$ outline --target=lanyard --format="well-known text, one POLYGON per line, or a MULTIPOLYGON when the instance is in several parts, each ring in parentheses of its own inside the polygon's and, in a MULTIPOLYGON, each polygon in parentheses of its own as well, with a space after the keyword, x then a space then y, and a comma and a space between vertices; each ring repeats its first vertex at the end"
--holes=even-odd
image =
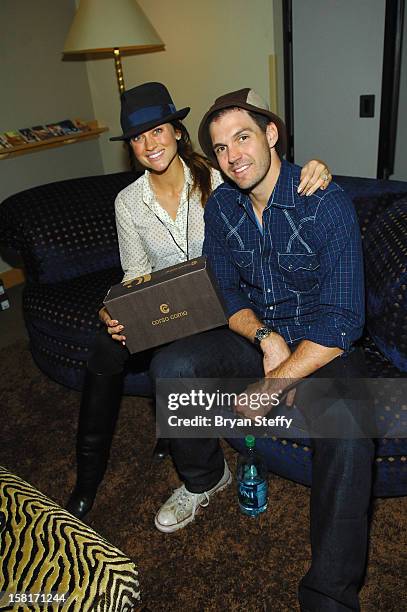
POLYGON ((170 235, 173 241, 177 247, 182 253, 186 258, 186 260, 189 260, 189 218, 190 196, 190 187, 188 184, 187 193, 187 210, 186 233, 186 251, 181 247, 168 227, 156 213, 152 211, 155 216, 162 225, 163 225, 170 235))

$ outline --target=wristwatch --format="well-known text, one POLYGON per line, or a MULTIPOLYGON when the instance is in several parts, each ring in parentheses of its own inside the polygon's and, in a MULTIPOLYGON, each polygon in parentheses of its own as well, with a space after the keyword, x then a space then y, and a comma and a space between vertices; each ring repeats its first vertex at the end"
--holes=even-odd
POLYGON ((261 341, 268 337, 274 330, 271 328, 265 326, 258 329, 257 330, 254 337, 254 343, 256 346, 260 346, 261 341))

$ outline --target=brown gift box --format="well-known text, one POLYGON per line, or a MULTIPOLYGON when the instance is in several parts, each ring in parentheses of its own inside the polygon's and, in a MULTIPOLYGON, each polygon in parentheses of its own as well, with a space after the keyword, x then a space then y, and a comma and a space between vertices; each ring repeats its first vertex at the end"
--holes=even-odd
POLYGON ((227 324, 227 319, 219 290, 207 263, 206 256, 198 258, 112 286, 105 298, 104 303, 111 317, 119 321, 124 327, 123 333, 126 337, 126 345, 131 354, 223 325, 227 324))

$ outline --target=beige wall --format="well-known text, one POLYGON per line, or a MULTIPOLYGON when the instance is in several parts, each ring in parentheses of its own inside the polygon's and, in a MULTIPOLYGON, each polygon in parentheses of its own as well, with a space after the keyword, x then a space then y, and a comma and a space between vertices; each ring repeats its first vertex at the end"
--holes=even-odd
MULTIPOLYGON (((165 52, 124 57, 122 62, 126 89, 146 81, 160 81, 168 86, 177 107, 191 106, 191 112, 185 121, 194 143, 200 119, 214 98, 225 92, 248 86, 255 88, 260 94, 269 100, 269 56, 274 53, 273 16, 273 0, 179 0, 138 0, 140 5, 165 43, 165 52)), ((113 59, 87 61, 87 66, 95 116, 107 123, 113 135, 120 134, 119 116, 120 108, 113 59)), ((126 167, 126 156, 120 143, 109 143, 107 137, 101 144, 104 172, 118 171, 126 167)))
MULTIPOLYGON (((75 11, 75 0, 0 0, 0 11, 1 34, 0 41, 0 132, 77 117, 88 119, 94 118, 92 103, 85 63, 62 61, 62 50, 65 38, 75 11)), ((0 202, 9 195, 32 186, 56 180, 103 172, 98 141, 84 143, 28 154, 14 158, 0 160, 0 202)))
MULTIPOLYGON (((63 62, 61 53, 66 35, 75 11, 75 0, 0 0, 1 35, 0 40, 0 132, 77 117, 88 119, 94 118, 92 103, 85 64, 80 62, 63 62)), ((13 193, 41 184, 63 179, 102 173, 103 169, 98 140, 28 154, 10 159, 0 159, 0 202, 13 193)), ((8 269, 7 265, 0 259, 0 273, 8 269)))

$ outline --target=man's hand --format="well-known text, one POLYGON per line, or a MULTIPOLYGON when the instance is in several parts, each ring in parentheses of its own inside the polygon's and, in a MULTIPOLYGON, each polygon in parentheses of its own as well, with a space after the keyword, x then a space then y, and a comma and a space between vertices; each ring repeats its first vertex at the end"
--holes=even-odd
POLYGON ((99 310, 99 319, 107 326, 107 331, 112 338, 113 339, 120 342, 125 346, 126 341, 126 337, 120 333, 124 330, 124 326, 122 325, 116 320, 112 320, 105 306, 99 310))
MULTIPOLYGON (((264 374, 267 379, 268 374, 277 368, 291 356, 291 351, 283 337, 276 333, 273 333, 262 341, 260 346, 261 346, 264 355, 263 360, 264 374)), ((295 395, 295 389, 291 389, 288 393, 285 400, 286 406, 293 406, 295 395)))
MULTIPOLYGON (((260 346, 263 352, 263 363, 265 378, 249 386, 238 398, 235 407, 235 411, 242 415, 254 419, 257 415, 264 416, 274 407, 271 398, 272 394, 280 394, 284 392, 285 386, 289 385, 291 381, 278 380, 274 380, 267 378, 267 374, 275 369, 287 360, 291 356, 291 352, 283 337, 274 332, 261 341, 260 346), (254 410, 247 405, 246 398, 252 395, 258 397, 258 394, 264 394, 264 398, 268 395, 270 398, 270 403, 265 402, 265 404, 254 410)), ((288 393, 285 403, 289 406, 293 404, 295 389, 288 393)))
POLYGON ((292 380, 284 380, 266 378, 249 385, 237 398, 234 408, 234 412, 242 416, 247 417, 253 420, 258 416, 267 416, 270 411, 277 406, 279 401, 287 406, 291 406, 293 403, 288 403, 289 395, 295 393, 295 389, 290 390, 285 397, 285 390, 292 384, 292 380))
POLYGON ((265 377, 267 373, 273 370, 291 356, 291 352, 287 344, 282 336, 274 332, 261 341, 260 346, 263 352, 263 364, 265 377))
POLYGON ((332 180, 332 176, 328 167, 322 160, 311 160, 302 168, 301 175, 301 181, 297 191, 301 195, 309 196, 315 193, 319 189, 323 190, 327 188, 332 180))

